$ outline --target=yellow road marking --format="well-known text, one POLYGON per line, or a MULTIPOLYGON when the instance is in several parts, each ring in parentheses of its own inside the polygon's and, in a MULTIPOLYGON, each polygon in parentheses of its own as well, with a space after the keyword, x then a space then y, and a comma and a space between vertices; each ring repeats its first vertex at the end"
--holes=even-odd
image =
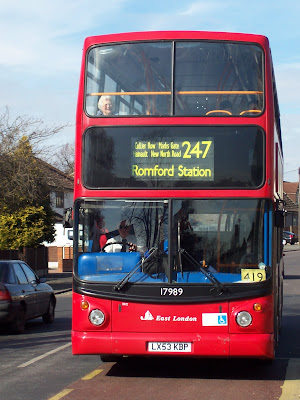
POLYGON ((71 393, 73 389, 64 389, 64 390, 54 396, 49 399, 50 400, 59 400, 70 393, 70 391, 71 393))
POLYGON ((288 365, 285 379, 284 383, 282 387, 282 392, 281 396, 279 400, 299 400, 300 396, 300 359, 290 359, 288 365))
POLYGON ((93 378, 97 375, 103 371, 103 369, 97 369, 95 370, 89 374, 85 376, 82 378, 80 379, 85 380, 89 380, 93 378))

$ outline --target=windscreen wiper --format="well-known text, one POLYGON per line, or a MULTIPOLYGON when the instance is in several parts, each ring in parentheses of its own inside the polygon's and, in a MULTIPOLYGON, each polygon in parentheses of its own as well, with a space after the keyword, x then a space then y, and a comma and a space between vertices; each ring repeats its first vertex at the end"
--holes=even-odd
MULTIPOLYGON (((132 268, 132 270, 127 273, 122 280, 117 283, 114 287, 115 292, 116 291, 120 291, 129 280, 136 271, 140 268, 142 264, 145 259, 143 256, 140 261, 132 268)), ((151 248, 148 253, 146 259, 148 260, 156 253, 158 249, 156 248, 151 248)))
POLYGON ((214 287, 211 291, 212 294, 215 294, 215 289, 217 295, 222 295, 223 293, 228 292, 228 288, 227 288, 209 271, 204 268, 203 265, 191 256, 185 249, 179 248, 178 251, 180 253, 190 262, 200 270, 210 281, 214 286, 214 287))

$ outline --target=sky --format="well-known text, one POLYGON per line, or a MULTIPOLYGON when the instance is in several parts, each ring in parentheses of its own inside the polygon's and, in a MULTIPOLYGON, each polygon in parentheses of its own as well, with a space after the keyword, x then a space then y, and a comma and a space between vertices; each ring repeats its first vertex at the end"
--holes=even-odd
POLYGON ((75 130, 74 126, 83 41, 88 36, 124 32, 161 30, 195 30, 262 34, 270 39, 280 107, 284 155, 284 180, 291 182, 299 181, 298 170, 300 163, 300 28, 299 20, 300 10, 300 0, 287 0, 283 2, 276 0, 226 0, 199 0, 153 0, 148 3, 140 0, 112 0, 106 1, 80 0, 0 0, 0 113, 7 106, 13 116, 23 115, 41 119, 49 126, 69 124, 55 140, 57 145, 74 142, 75 130))

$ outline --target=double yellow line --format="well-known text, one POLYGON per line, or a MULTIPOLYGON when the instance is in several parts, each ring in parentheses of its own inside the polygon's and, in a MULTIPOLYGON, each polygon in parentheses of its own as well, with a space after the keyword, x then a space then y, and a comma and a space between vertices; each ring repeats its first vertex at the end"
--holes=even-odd
MULTIPOLYGON (((49 399, 50 400, 59 400, 61 399, 73 391, 75 389, 65 389, 63 390, 54 396, 49 399)), ((82 378, 80 379, 83 380, 89 380, 93 378, 99 374, 104 370, 102 369, 97 369, 88 374, 82 378)))

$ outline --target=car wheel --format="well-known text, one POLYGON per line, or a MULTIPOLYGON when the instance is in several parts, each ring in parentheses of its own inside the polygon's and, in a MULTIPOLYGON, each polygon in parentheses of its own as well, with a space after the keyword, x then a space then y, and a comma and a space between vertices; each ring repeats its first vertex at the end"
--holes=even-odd
POLYGON ((43 321, 48 324, 53 322, 54 321, 55 309, 55 302, 53 298, 50 298, 49 306, 48 309, 47 313, 46 313, 43 315, 42 316, 43 321))
POLYGON ((25 329, 25 321, 26 323, 25 314, 25 308, 21 304, 16 314, 16 318, 14 322, 12 323, 11 328, 11 332, 19 334, 24 333, 25 329))

